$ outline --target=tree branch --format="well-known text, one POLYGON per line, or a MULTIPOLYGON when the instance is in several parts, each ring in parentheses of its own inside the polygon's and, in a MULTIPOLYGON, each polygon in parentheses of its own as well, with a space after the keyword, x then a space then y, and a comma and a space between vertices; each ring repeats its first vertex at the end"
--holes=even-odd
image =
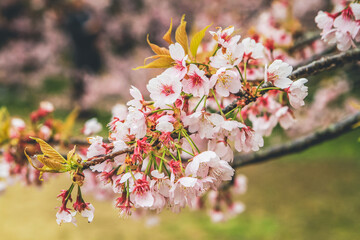
POLYGON ((295 79, 303 77, 307 77, 314 74, 337 67, 344 65, 344 64, 360 60, 360 49, 356 48, 358 49, 349 50, 345 52, 331 56, 322 58, 304 66, 298 68, 294 71, 292 73, 289 77, 291 79, 295 79))
MULTIPOLYGON (((360 50, 358 47, 357 49, 349 50, 345 52, 331 56, 325 57, 298 68, 288 77, 293 80, 298 78, 311 76, 320 72, 341 66, 347 63, 358 61, 360 60, 360 50)), ((234 101, 223 109, 223 113, 227 113, 237 107, 237 101, 243 97, 243 93, 241 92, 237 94, 240 97, 234 101)), ((264 83, 263 87, 268 87, 270 86, 264 83)))
POLYGON ((279 157, 299 152, 307 149, 311 147, 329 140, 333 139, 354 129, 353 125, 360 121, 360 112, 357 113, 337 123, 333 124, 324 130, 316 132, 307 136, 297 139, 291 142, 271 147, 267 149, 252 153, 236 156, 232 165, 235 168, 240 167, 251 164, 258 163, 270 160, 279 157))
POLYGON ((123 150, 100 156, 98 156, 84 160, 86 161, 83 165, 83 169, 86 169, 90 167, 101 163, 105 161, 110 159, 114 159, 115 157, 120 155, 126 153, 132 152, 134 149, 135 148, 131 147, 123 150))

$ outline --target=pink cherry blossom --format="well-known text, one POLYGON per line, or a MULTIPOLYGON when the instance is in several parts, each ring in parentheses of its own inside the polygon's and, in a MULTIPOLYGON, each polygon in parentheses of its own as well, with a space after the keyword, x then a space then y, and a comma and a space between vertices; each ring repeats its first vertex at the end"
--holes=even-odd
POLYGON ((183 48, 179 43, 175 43, 170 45, 169 48, 170 55, 173 60, 175 60, 175 65, 172 67, 167 69, 164 73, 168 74, 169 75, 175 76, 175 78, 179 80, 183 79, 187 72, 186 61, 188 57, 185 53, 184 49, 183 48))
POLYGON ((228 162, 232 162, 234 157, 234 153, 231 147, 225 140, 211 139, 208 144, 208 149, 215 152, 220 158, 228 162))
POLYGON ((305 104, 304 99, 307 96, 308 92, 308 87, 304 85, 308 80, 304 78, 302 78, 298 80, 293 82, 290 87, 288 91, 288 95, 291 106, 297 109, 304 105, 305 104))
POLYGON ((250 114, 249 118, 252 122, 252 127, 254 131, 262 136, 270 136, 274 127, 277 125, 277 119, 274 115, 270 115, 270 116, 265 115, 258 117, 251 115, 250 114))
POLYGON ((144 99, 141 93, 137 87, 131 86, 130 93, 130 94, 134 99, 127 102, 127 105, 130 106, 131 106, 137 109, 141 109, 143 105, 142 104, 144 100, 144 99))
POLYGON ((88 136, 94 134, 95 134, 101 131, 102 129, 102 125, 98 122, 97 118, 94 118, 90 119, 85 122, 84 129, 82 130, 84 135, 88 136))
POLYGON ((174 129, 173 124, 170 122, 174 120, 173 117, 172 117, 168 115, 165 115, 161 117, 157 120, 156 130, 163 132, 172 132, 174 129))
POLYGON ((351 2, 350 7, 354 16, 355 20, 360 20, 360 3, 352 3, 351 2))
POLYGON ((112 118, 116 118, 115 117, 119 119, 120 120, 125 120, 127 115, 127 107, 123 104, 117 104, 113 106, 111 111, 112 113, 112 118))
POLYGON ((233 189, 234 193, 239 194, 244 194, 247 190, 247 181, 248 181, 246 176, 241 174, 240 174, 235 177, 233 189))
POLYGON ((223 117, 221 115, 217 114, 211 114, 206 112, 200 111, 198 111, 190 115, 184 117, 183 120, 184 126, 188 126, 189 127, 189 131, 192 133, 198 132, 201 139, 202 138, 213 138, 214 134, 216 131, 216 124, 222 121, 223 121, 223 117))
POLYGON ((176 206, 180 207, 184 207, 187 204, 192 207, 192 199, 199 195, 200 191, 200 187, 197 178, 189 177, 182 177, 174 184, 170 190, 170 199, 172 203, 176 206))
POLYGON ((292 115, 289 111, 289 107, 287 106, 285 106, 281 108, 275 113, 276 118, 277 117, 282 128, 286 129, 285 130, 290 128, 295 122, 295 120, 292 115))
POLYGON ((264 143, 264 141, 261 135, 250 128, 248 127, 244 127, 240 130, 236 130, 236 135, 234 135, 230 138, 235 142, 235 148, 238 152, 242 152, 242 151, 246 152, 253 151, 258 151, 260 147, 263 147, 264 143))
MULTIPOLYGON (((125 150, 128 146, 126 144, 123 140, 118 140, 113 142, 114 147, 112 151, 112 152, 116 152, 125 150)), ((116 156, 114 159, 114 161, 118 164, 124 164, 125 159, 126 155, 127 154, 121 154, 123 155, 116 156)))
POLYGON ((244 52, 244 48, 243 44, 239 43, 241 44, 233 44, 229 46, 226 48, 222 48, 218 50, 215 56, 210 57, 210 65, 215 68, 232 68, 240 63, 242 60, 244 52))
POLYGON ((101 155, 106 154, 106 149, 103 144, 103 138, 98 136, 96 137, 89 138, 89 143, 91 144, 88 149, 87 154, 87 158, 91 158, 92 157, 101 155))
POLYGON ((190 64, 189 70, 187 76, 189 77, 182 80, 183 90, 186 93, 191 94, 195 97, 201 97, 209 94, 210 84, 210 80, 205 76, 205 72, 204 71, 199 69, 196 65, 192 64, 190 64))
POLYGON ((52 103, 47 101, 43 101, 41 102, 40 103, 40 109, 48 113, 50 113, 54 111, 54 107, 52 103))
POLYGON ((211 77, 210 81, 212 86, 215 85, 216 93, 220 95, 220 96, 227 97, 231 94, 230 93, 238 93, 242 85, 241 83, 239 74, 235 71, 231 70, 226 70, 226 68, 221 68, 217 70, 217 72, 211 77))
POLYGON ((151 193, 149 183, 145 178, 145 175, 143 178, 139 179, 135 182, 135 185, 133 190, 133 194, 135 194, 134 200, 134 204, 139 206, 142 207, 150 207, 152 206, 154 202, 154 198, 151 193))
POLYGON ((169 75, 165 73, 164 73, 152 79, 148 82, 147 88, 150 93, 150 98, 155 101, 154 106, 157 107, 164 108, 168 105, 170 105, 174 103, 180 96, 181 91, 182 87, 181 83, 178 78, 172 75, 169 75))
POLYGON ((218 42, 218 44, 226 48, 235 44, 239 41, 241 36, 240 35, 230 36, 232 35, 234 31, 234 27, 232 26, 230 26, 222 30, 222 28, 218 28, 218 30, 217 32, 211 31, 208 32, 213 36, 214 40, 218 42))
POLYGON ((130 135, 135 135, 135 137, 139 139, 144 137, 146 135, 147 125, 146 127, 146 122, 144 114, 140 111, 136 109, 130 107, 128 115, 125 122, 129 130, 130 135))
POLYGON ((68 209, 65 207, 60 207, 60 209, 56 214, 56 221, 60 226, 63 223, 73 223, 76 227, 76 220, 74 216, 76 215, 76 212, 72 212, 68 209))
POLYGON ((244 59, 245 57, 248 59, 256 59, 263 58, 264 56, 264 46, 260 43, 256 43, 254 39, 248 38, 246 38, 242 40, 242 43, 244 47, 244 59))
POLYGON ((271 64, 270 63, 269 68, 265 67, 265 71, 264 80, 266 82, 270 81, 271 82, 277 87, 282 88, 284 89, 289 87, 293 81, 288 78, 292 71, 292 66, 286 63, 281 60, 276 60, 271 64))
POLYGON ((328 31, 332 28, 334 20, 334 18, 327 13, 320 10, 315 18, 315 22, 317 23, 318 28, 322 29, 324 31, 328 31))

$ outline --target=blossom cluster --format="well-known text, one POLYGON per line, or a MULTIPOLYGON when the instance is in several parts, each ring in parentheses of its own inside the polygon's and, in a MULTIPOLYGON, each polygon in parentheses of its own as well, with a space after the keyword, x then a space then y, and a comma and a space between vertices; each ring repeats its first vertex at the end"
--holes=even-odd
POLYGON ((258 151, 264 144, 263 136, 267 136, 278 122, 286 129, 294 122, 291 107, 298 108, 304 104, 303 100, 307 94, 306 79, 290 80, 292 66, 278 59, 272 62, 266 58, 263 45, 250 38, 241 39, 240 35, 234 35, 234 26, 210 32, 216 45, 214 49, 198 48, 207 28, 194 35, 189 48, 185 28, 186 22, 182 19, 175 36, 177 42, 172 42, 170 33, 163 37, 170 44, 168 49, 149 43, 156 55, 150 58, 156 60, 139 68, 151 68, 156 67, 165 68, 164 72, 150 80, 147 85, 151 100, 147 102, 140 91, 134 86, 129 90, 133 99, 127 103, 127 109, 114 109, 115 115, 109 125, 109 142, 105 142, 101 136, 89 138, 90 146, 87 152, 87 164, 93 172, 98 172, 98 179, 105 185, 111 186, 114 192, 119 195, 115 202, 122 215, 130 215, 134 209, 147 209, 159 212, 168 207, 176 212, 186 206, 194 206, 197 199, 210 189, 216 190, 223 182, 231 180, 235 172, 231 166, 234 156, 234 149, 238 152, 258 151), (253 66, 263 69, 263 79, 248 82, 246 69, 253 66), (236 105, 231 108, 224 107, 232 102, 236 105))
POLYGON ((352 46, 356 48, 355 42, 360 42, 360 5, 358 1, 354 1, 341 10, 333 13, 319 11, 315 19, 316 24, 322 31, 321 35, 323 40, 329 44, 337 44, 337 48, 341 51, 346 51, 352 46))

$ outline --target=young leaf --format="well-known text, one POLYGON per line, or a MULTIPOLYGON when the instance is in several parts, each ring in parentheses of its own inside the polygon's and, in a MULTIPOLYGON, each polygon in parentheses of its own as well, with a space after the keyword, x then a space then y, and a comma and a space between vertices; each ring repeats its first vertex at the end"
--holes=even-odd
POLYGON ((155 44, 151 43, 149 40, 149 35, 147 35, 147 41, 153 52, 158 55, 170 55, 169 50, 163 47, 160 47, 155 44))
POLYGON ((43 140, 38 138, 30 137, 32 139, 36 141, 40 146, 41 150, 43 154, 42 155, 38 155, 38 160, 42 162, 43 164, 48 166, 51 167, 52 163, 65 164, 66 162, 65 158, 54 149, 47 143, 43 140), (45 162, 39 159, 39 156, 43 156, 44 157, 40 159, 44 159, 45 162), (50 165, 46 164, 49 163, 50 165))
POLYGON ((168 30, 163 37, 163 38, 169 45, 173 43, 171 39, 172 27, 172 17, 171 20, 170 26, 168 30))
POLYGON ((160 57, 152 62, 149 63, 149 64, 132 69, 135 70, 146 68, 167 68, 171 66, 171 65, 174 61, 170 56, 162 55, 160 57))
POLYGON ((190 50, 193 57, 196 57, 197 50, 202 40, 205 35, 206 31, 212 24, 210 24, 200 31, 195 34, 191 41, 190 46, 190 50))
POLYGON ((44 141, 42 139, 30 137, 30 138, 35 140, 40 145, 41 151, 44 153, 40 155, 36 155, 37 160, 41 162, 44 166, 40 168, 36 167, 33 163, 32 161, 32 157, 29 157, 25 148, 24 153, 30 164, 36 169, 40 171, 40 174, 39 179, 42 180, 42 176, 43 172, 49 172, 56 173, 65 172, 69 170, 69 168, 67 164, 66 165, 66 160, 55 150, 48 144, 44 141))
POLYGON ((186 21, 184 21, 185 15, 183 15, 181 21, 181 22, 176 31, 175 35, 175 39, 184 49, 186 54, 188 54, 188 37, 186 31, 186 21))

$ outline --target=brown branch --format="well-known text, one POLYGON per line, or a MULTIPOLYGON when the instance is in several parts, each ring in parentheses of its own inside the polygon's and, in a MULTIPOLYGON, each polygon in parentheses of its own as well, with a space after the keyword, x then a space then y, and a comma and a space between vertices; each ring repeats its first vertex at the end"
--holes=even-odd
POLYGON ((290 154, 296 153, 307 149, 314 146, 342 135, 354 129, 353 125, 360 121, 360 112, 357 113, 337 123, 333 124, 324 130, 316 132, 307 136, 297 139, 291 142, 271 147, 267 149, 252 153, 236 156, 232 165, 235 168, 240 167, 251 164, 264 162, 269 160, 290 154))
POLYGON ((90 167, 101 163, 105 161, 110 159, 114 159, 115 157, 120 155, 126 153, 132 152, 134 148, 132 147, 131 147, 123 150, 119 151, 104 155, 100 156, 98 156, 84 160, 87 161, 83 163, 83 169, 86 169, 90 167))
POLYGON ((292 73, 289 77, 291 79, 295 79, 303 77, 307 77, 318 73, 327 70, 341 66, 347 63, 358 61, 360 60, 360 49, 356 48, 358 49, 349 50, 345 52, 331 56, 322 58, 318 60, 304 66, 300 67, 294 71, 292 73))

